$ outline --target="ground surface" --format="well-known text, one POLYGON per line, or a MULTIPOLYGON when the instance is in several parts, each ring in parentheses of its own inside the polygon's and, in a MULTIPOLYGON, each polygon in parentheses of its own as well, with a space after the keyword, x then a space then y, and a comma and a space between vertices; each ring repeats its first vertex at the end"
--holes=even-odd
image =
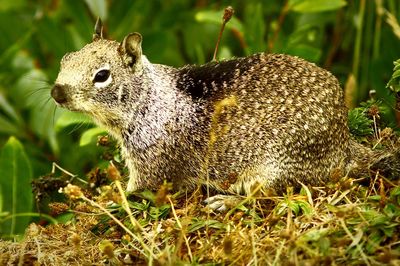
POLYGON ((31 224, 27 230, 24 238, 21 242, 0 241, 0 265, 8 265, 147 265, 221 264, 228 265, 400 265, 400 179, 383 176, 377 171, 370 171, 370 175, 354 179, 334 174, 330 183, 323 187, 305 187, 297 194, 288 189, 286 196, 274 196, 270 194, 256 193, 253 197, 243 198, 243 204, 232 208, 228 213, 214 213, 201 203, 206 197, 206 192, 200 189, 185 195, 170 194, 167 185, 154 194, 146 193, 126 199, 120 192, 119 171, 115 168, 110 168, 104 172, 97 171, 95 175, 111 177, 113 181, 97 190, 70 186, 63 191, 70 197, 63 203, 52 202, 50 206, 53 216, 63 217, 63 223, 45 225, 31 224), (123 207, 129 204, 129 212, 123 207))

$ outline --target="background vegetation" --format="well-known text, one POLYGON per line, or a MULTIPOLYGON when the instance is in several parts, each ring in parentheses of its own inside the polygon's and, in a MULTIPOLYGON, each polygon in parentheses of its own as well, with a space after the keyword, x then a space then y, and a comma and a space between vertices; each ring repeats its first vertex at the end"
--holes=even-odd
MULTIPOLYGON (((400 25, 400 3, 395 0, 350 0, 258 0, 242 1, 176 0, 172 1, 89 0, 81 1, 43 0, 39 1, 17 0, 12 1, 0 0, 0 175, 0 235, 11 236, 21 234, 36 212, 30 182, 34 179, 49 173, 54 162, 71 172, 82 177, 96 166, 103 167, 107 159, 103 156, 105 149, 96 145, 98 129, 94 129, 89 119, 56 107, 48 94, 57 75, 60 60, 66 52, 77 50, 90 42, 96 17, 101 17, 106 27, 104 32, 108 38, 121 41, 128 32, 139 31, 143 36, 143 52, 152 62, 178 66, 186 64, 201 64, 211 60, 221 23, 222 10, 229 5, 234 7, 236 16, 228 23, 217 58, 230 58, 234 56, 244 56, 258 52, 286 53, 302 57, 332 71, 346 90, 346 101, 351 108, 370 98, 369 91, 376 91, 372 95, 383 106, 382 123, 395 127, 400 124, 395 111, 395 96, 386 85, 393 74, 393 61, 400 58, 400 25)), ((374 132, 364 128, 372 125, 368 121, 361 121, 361 131, 354 131, 367 135, 374 132)), ((391 82, 391 89, 399 90, 398 73, 391 82)), ((359 108, 352 116, 364 113, 359 108)))

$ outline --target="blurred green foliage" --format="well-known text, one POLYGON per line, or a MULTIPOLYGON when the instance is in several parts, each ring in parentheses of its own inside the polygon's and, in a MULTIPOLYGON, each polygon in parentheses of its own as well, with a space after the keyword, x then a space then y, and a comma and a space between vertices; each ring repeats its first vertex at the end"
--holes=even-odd
POLYGON ((399 93, 400 91, 400 59, 399 59, 395 61, 394 64, 393 74, 387 85, 391 90, 397 93, 399 93))
POLYGON ((10 235, 13 235, 24 230, 30 220, 30 216, 25 214, 31 212, 32 202, 30 183, 32 176, 32 172, 29 160, 20 142, 14 137, 10 137, 9 141, 4 146, 0 154, 0 177, 0 218, 5 218, 0 225, 0 232, 10 235), (9 215, 12 214, 18 214, 20 215, 9 215))
MULTIPOLYGON (((0 0, 0 146, 6 154, 7 142, 18 143, 19 154, 28 154, 24 158, 31 167, 34 178, 50 172, 52 162, 56 161, 61 166, 76 174, 83 175, 100 162, 101 148, 95 145, 96 135, 102 131, 94 128, 89 119, 79 114, 74 114, 56 107, 49 94, 52 83, 55 79, 59 68, 59 61, 66 52, 79 49, 91 40, 95 20, 99 15, 105 24, 105 36, 121 41, 128 32, 139 31, 143 36, 143 52, 152 62, 178 66, 191 63, 201 64, 211 60, 221 23, 222 10, 230 4, 235 10, 234 18, 228 23, 221 43, 218 58, 229 58, 233 56, 244 56, 258 52, 286 53, 300 56, 332 71, 344 86, 351 75, 355 80, 350 89, 354 92, 348 101, 357 103, 366 99, 369 90, 375 90, 378 99, 389 106, 391 123, 395 125, 394 110, 394 98, 386 86, 392 74, 393 61, 400 58, 399 37, 400 2, 393 0, 356 0, 352 1, 338 0, 256 0, 242 1, 176 0, 172 1, 118 0, 43 0, 39 1, 17 0, 0 0)), ((11 189, 12 180, 1 181, 0 196, 5 195, 5 190, 11 189)), ((392 86, 398 86, 398 79, 392 79, 392 86)), ((0 197, 0 210, 5 211, 0 197)), ((32 203, 28 203, 27 208, 32 208, 32 203)), ((0 169, 4 173, 10 169, 0 169)), ((17 186, 27 186, 19 182, 17 186)), ((23 232, 16 230, 10 234, 23 232)), ((9 178, 3 174, 0 178, 9 178)))

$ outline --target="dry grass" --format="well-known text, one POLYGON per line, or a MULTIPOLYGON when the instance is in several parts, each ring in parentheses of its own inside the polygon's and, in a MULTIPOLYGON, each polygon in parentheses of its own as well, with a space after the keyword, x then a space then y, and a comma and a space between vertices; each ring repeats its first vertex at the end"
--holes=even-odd
POLYGON ((0 264, 47 265, 100 265, 108 263, 115 265, 123 264, 144 265, 216 264, 233 265, 329 265, 399 265, 400 261, 400 193, 399 180, 390 180, 376 173, 375 178, 354 180, 344 177, 339 178, 325 187, 311 188, 304 187, 299 194, 288 193, 285 197, 260 197, 248 199, 246 206, 240 206, 228 213, 212 213, 200 203, 205 197, 200 190, 179 199, 169 193, 164 186, 152 200, 136 198, 129 201, 131 216, 124 210, 118 189, 105 189, 101 195, 95 197, 95 201, 106 209, 124 225, 125 230, 100 209, 92 206, 91 195, 78 194, 79 199, 70 202, 76 217, 65 224, 50 225, 45 227, 33 224, 28 228, 24 241, 17 243, 4 241, 0 242, 0 264), (118 203, 111 203, 111 198, 118 203))
MULTIPOLYGON (((162 186, 156 194, 148 192, 126 198, 122 190, 120 173, 112 163, 106 171, 94 171, 98 177, 108 177, 112 182, 97 191, 69 185, 62 190, 69 196, 67 203, 51 203, 51 210, 58 215, 73 215, 64 223, 42 226, 34 224, 30 225, 23 240, 19 242, 0 241, 0 265, 200 265, 400 265, 400 180, 396 177, 391 179, 373 171, 368 176, 352 179, 337 173, 333 174, 330 183, 323 187, 309 187, 302 185, 302 190, 295 194, 289 187, 285 196, 272 196, 259 192, 248 198, 244 198, 242 205, 236 206, 226 213, 214 213, 201 203, 209 192, 200 190, 185 194, 171 194, 167 185, 162 186)), ((392 150, 399 142, 392 132, 382 131, 373 143, 392 150)), ((72 175, 65 171, 64 175, 72 175)))

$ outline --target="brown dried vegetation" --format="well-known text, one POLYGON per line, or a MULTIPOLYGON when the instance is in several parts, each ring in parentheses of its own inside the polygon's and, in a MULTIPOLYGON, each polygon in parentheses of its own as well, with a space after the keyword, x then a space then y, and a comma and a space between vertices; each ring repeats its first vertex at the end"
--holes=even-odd
MULTIPOLYGON (((63 191, 72 195, 67 204, 53 203, 51 207, 55 213, 65 212, 74 214, 65 224, 54 224, 43 226, 31 223, 22 242, 0 241, 0 264, 47 265, 126 265, 174 265, 215 263, 229 265, 330 265, 334 264, 359 265, 398 265, 400 261, 400 197, 399 180, 383 176, 378 172, 371 172, 369 176, 351 179, 338 173, 332 175, 332 182, 323 187, 304 187, 298 194, 289 189, 284 197, 258 194, 256 198, 244 199, 245 205, 240 205, 226 213, 213 213, 200 202, 206 197, 201 189, 183 196, 171 195, 167 184, 155 194, 147 193, 129 199, 130 215, 125 210, 122 203, 124 196, 119 193, 115 182, 105 187, 100 194, 87 195, 87 190, 83 194, 78 187, 71 185, 63 191), (123 228, 110 218, 110 214, 123 224, 123 228), (93 206, 94 202, 109 211, 108 215, 99 206, 93 206)), ((384 145, 395 145, 393 136, 380 141, 384 145)), ((115 167, 107 170, 115 177, 118 171, 115 167)))

